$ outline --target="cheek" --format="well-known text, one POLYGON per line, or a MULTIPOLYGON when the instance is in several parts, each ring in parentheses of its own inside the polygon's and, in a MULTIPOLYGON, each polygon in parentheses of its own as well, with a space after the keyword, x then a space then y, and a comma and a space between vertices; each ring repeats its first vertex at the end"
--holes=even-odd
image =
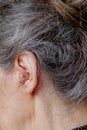
POLYGON ((23 130, 21 129, 25 130, 25 128, 24 128, 27 121, 28 118, 29 120, 28 119, 29 123, 32 119, 32 116, 30 111, 32 111, 32 113, 34 113, 33 110, 34 111, 32 106, 27 106, 28 101, 27 103, 25 100, 25 102, 23 101, 22 103, 22 97, 20 101, 19 98, 15 98, 14 96, 12 97, 9 96, 9 99, 7 96, 7 100, 4 102, 4 106, 1 108, 0 109, 0 126, 3 128, 1 129, 0 130, 23 130))
POLYGON ((15 82, 15 78, 8 75, 9 76, 3 77, 1 77, 0 80, 0 93, 5 96, 9 96, 13 94, 17 89, 18 87, 16 83, 15 82))
MULTIPOLYGON (((4 91, 3 93, 4 84, 5 80, 3 83, 3 79, 0 74, 0 115, 3 113, 4 113, 5 104, 4 91)), ((0 118, 1 118, 2 117, 0 117, 0 118)))
POLYGON ((7 96, 8 100, 7 99, 5 103, 4 101, 4 108, 3 106, 0 110, 0 124, 3 129, 0 129, 1 130, 20 130, 16 128, 20 127, 18 126, 20 125, 21 127, 21 122, 23 124, 22 120, 23 120, 25 114, 23 109, 24 109, 21 104, 21 103, 17 101, 17 98, 13 99, 12 98, 12 97, 10 97, 8 98, 7 96), (12 99, 8 99, 10 98, 12 99))
POLYGON ((14 79, 15 78, 10 76, 10 79, 8 74, 8 76, 6 76, 2 73, 0 73, 0 127, 1 125, 0 130, 18 130, 17 128, 21 122, 21 119, 23 119, 23 115, 25 114, 23 108, 24 110, 24 105, 22 105, 22 98, 21 100, 22 95, 18 94, 16 94, 16 87, 14 79), (14 82, 11 82, 12 81, 14 82))

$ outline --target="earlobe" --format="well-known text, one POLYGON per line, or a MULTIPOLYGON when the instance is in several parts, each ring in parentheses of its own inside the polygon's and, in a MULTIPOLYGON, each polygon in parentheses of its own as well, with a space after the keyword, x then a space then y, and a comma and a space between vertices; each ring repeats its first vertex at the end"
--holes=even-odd
POLYGON ((26 92, 26 93, 31 94, 33 93, 34 89, 36 89, 37 83, 37 70, 38 72, 37 68, 38 69, 37 65, 37 61, 36 58, 32 52, 24 52, 22 53, 17 56, 15 64, 18 65, 16 67, 19 73, 19 82, 21 87, 23 85, 26 92))

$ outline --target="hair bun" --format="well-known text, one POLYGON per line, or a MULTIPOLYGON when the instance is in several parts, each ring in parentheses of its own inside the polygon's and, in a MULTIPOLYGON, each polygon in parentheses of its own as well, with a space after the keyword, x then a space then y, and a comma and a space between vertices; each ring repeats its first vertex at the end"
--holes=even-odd
POLYGON ((56 10, 63 18, 69 22, 70 22, 75 25, 85 30, 86 32, 87 30, 87 1, 85 0, 50 0, 51 3, 56 10))

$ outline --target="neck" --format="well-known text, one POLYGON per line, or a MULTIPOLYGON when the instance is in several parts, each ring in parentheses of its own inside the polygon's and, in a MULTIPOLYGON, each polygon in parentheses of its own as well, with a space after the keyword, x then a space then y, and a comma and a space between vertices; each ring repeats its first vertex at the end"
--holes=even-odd
POLYGON ((35 130, 45 130, 43 129, 50 130, 73 130, 71 129, 76 128, 87 124, 87 105, 79 105, 78 107, 70 109, 71 108, 67 106, 57 97, 51 94, 51 96, 49 99, 49 95, 44 98, 45 97, 41 98, 37 98, 37 102, 38 106, 37 109, 36 107, 37 114, 36 117, 39 117, 35 120, 37 120, 36 126, 37 124, 39 125, 35 128, 38 128, 35 130), (38 108, 39 106, 40 110, 39 108, 40 111, 38 111, 38 108))

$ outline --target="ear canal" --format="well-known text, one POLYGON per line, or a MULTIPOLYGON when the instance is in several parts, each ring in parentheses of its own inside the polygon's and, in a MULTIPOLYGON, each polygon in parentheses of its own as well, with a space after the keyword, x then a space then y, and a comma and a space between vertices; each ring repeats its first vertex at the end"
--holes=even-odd
POLYGON ((24 73, 20 78, 20 83, 21 85, 25 84, 28 79, 29 81, 29 73, 24 73))

